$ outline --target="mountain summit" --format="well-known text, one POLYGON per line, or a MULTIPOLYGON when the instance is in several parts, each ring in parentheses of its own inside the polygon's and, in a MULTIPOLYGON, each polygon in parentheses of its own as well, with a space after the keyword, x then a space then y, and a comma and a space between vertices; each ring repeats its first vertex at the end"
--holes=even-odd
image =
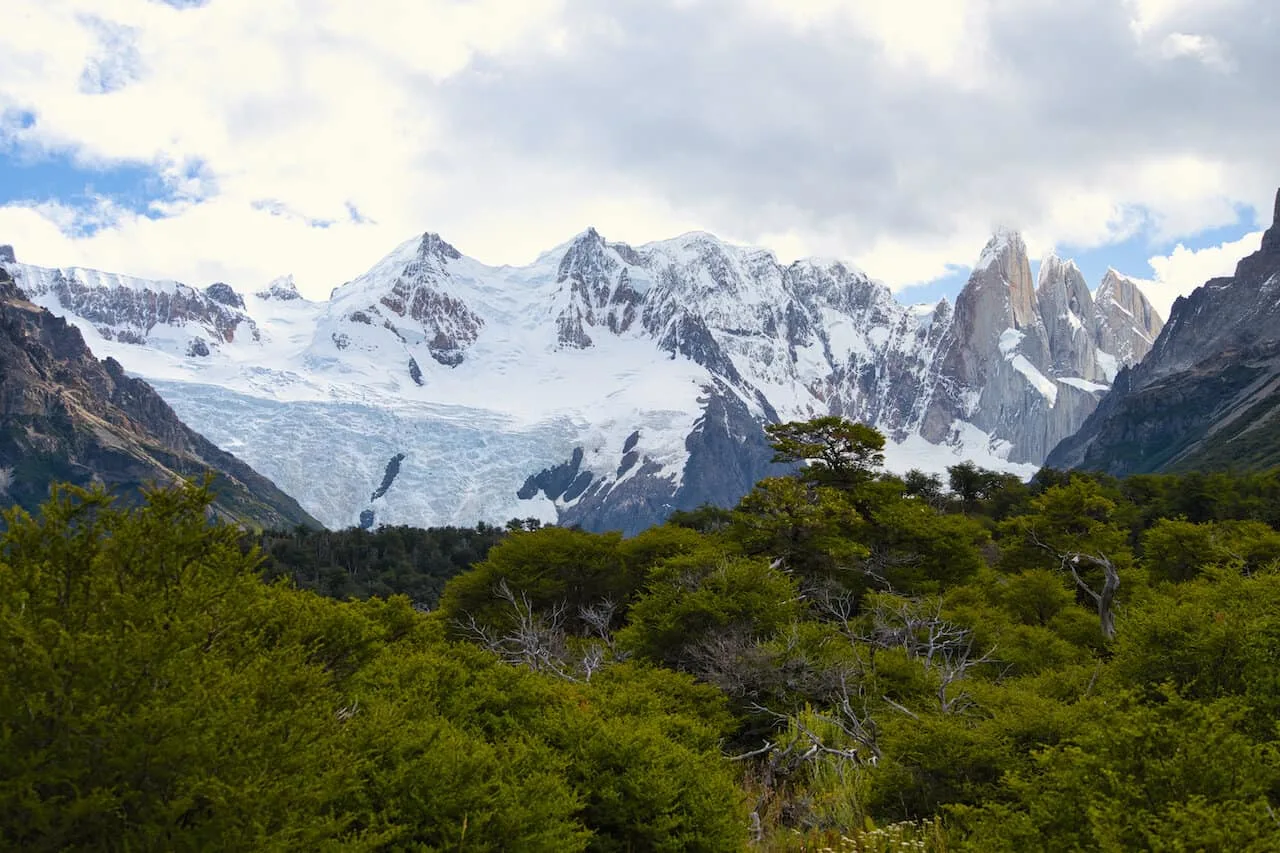
POLYGON ((1055 442, 1074 431, 1097 404, 1119 365, 1131 363, 1149 343, 1156 317, 1135 287, 1120 297, 1134 319, 1093 299, 1074 265, 1052 259, 1033 283, 1024 242, 1016 232, 1002 231, 988 244, 955 305, 903 306, 885 286, 848 263, 817 258, 783 264, 767 250, 729 245, 701 231, 636 247, 608 240, 592 227, 524 267, 491 267, 468 258, 434 232, 413 237, 321 303, 300 298, 286 279, 244 296, 220 284, 201 289, 92 272, 5 264, 31 298, 80 326, 92 346, 149 379, 186 421, 272 477, 326 524, 448 524, 525 517, 634 531, 705 502, 732 504, 773 467, 762 424, 835 413, 873 425, 890 435, 889 466, 939 471, 964 459, 1030 474, 1055 442))
POLYGON ((1186 297, 1176 299, 1170 317, 1141 363, 1119 373, 1113 390, 1077 433, 1061 443, 1048 457, 1048 464, 1060 467, 1099 469, 1118 474, 1156 471, 1232 467, 1240 469, 1280 464, 1280 191, 1272 226, 1264 234, 1259 250, 1238 262, 1234 276, 1211 279, 1186 297))

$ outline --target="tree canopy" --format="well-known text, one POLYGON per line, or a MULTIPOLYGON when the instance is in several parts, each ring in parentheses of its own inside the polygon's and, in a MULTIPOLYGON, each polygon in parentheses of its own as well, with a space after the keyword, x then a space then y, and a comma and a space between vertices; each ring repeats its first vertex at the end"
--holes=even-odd
POLYGON ((737 850, 1280 850, 1280 676, 1280 474, 1115 477, 1044 470, 1028 483, 962 463, 942 477, 882 470, 883 437, 864 426, 823 418, 770 430, 782 458, 807 466, 762 482, 733 509, 700 508, 632 538, 523 523, 471 531, 283 532, 253 539, 207 520, 208 489, 155 490, 141 508, 119 508, 102 492, 60 489, 36 518, 12 509, 0 534, 0 846, 6 849, 737 850))

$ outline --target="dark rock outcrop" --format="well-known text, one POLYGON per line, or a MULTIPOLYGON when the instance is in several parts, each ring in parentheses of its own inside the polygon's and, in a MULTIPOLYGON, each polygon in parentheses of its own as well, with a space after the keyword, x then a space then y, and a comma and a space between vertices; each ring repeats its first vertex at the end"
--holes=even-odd
MULTIPOLYGON (((732 507, 763 477, 789 473, 795 468, 772 462, 774 454, 759 423, 742 400, 724 382, 705 389, 703 414, 686 440, 689 456, 679 482, 642 454, 643 446, 633 446, 624 454, 618 475, 629 474, 619 482, 596 481, 576 502, 562 511, 560 524, 577 524, 594 531, 619 530, 630 536, 665 520, 675 510, 690 510, 707 503, 732 507), (643 460, 635 471, 636 458, 643 460)), ((565 501, 579 497, 565 492, 565 501)), ((537 493, 521 491, 521 498, 537 493)), ((562 480, 568 472, 558 472, 562 480)))
POLYGON ((370 502, 377 500, 385 495, 394 482, 400 471, 401 464, 406 457, 404 453, 397 453, 388 461, 381 484, 371 495, 370 502))
POLYGON ((255 341, 259 336, 257 325, 245 311, 242 297, 226 284, 213 284, 204 291, 179 283, 152 283, 147 287, 130 286, 113 277, 101 277, 94 272, 75 269, 43 270, 7 261, 7 270, 25 297, 35 298, 49 294, 67 311, 92 323, 105 338, 143 345, 157 326, 177 327, 190 325, 202 329, 203 335, 212 345, 235 340, 237 335, 247 333, 255 341))

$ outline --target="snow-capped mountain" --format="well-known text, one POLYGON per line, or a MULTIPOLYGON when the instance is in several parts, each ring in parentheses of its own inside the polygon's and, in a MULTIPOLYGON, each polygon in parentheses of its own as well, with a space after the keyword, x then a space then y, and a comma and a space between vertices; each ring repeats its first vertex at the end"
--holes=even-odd
POLYGON ((1074 264, 1048 258, 1034 288, 1025 248, 1017 234, 1001 232, 988 245, 956 305, 904 306, 884 286, 845 262, 810 259, 782 265, 770 251, 732 246, 702 232, 636 247, 608 241, 591 228, 524 267, 491 267, 468 258, 434 233, 411 239, 322 303, 303 299, 287 277, 245 296, 220 283, 201 289, 74 269, 51 270, 0 259, 31 298, 78 325, 95 351, 146 377, 189 424, 275 481, 326 525, 470 523, 529 516, 598 528, 642 529, 677 508, 733 503, 773 467, 761 424, 834 413, 876 425, 891 437, 889 467, 940 470, 963 459, 1029 474, 1060 437, 1073 431, 1093 409, 1116 371, 1148 349, 1160 323, 1134 285, 1116 274, 1092 297, 1074 264))

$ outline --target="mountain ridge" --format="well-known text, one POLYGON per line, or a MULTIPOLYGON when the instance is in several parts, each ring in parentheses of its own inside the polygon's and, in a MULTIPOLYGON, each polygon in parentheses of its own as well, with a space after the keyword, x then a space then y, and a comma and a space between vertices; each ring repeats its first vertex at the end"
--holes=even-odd
POLYGON ((1053 450, 1046 463, 1057 467, 1098 469, 1117 474, 1236 467, 1257 468, 1280 464, 1280 193, 1278 189, 1273 224, 1265 231, 1259 250, 1240 260, 1232 276, 1214 278, 1175 302, 1167 322, 1142 362, 1119 371, 1113 390, 1076 433, 1053 450))
MULTIPOLYGON (((762 424, 834 413, 871 424, 890 435, 890 465, 940 470, 963 459, 1030 474, 1057 439, 1081 423, 1110 381, 1100 362, 1122 363, 1132 356, 1099 351, 1099 315, 1085 289, 1072 300, 1060 275, 1033 283, 1022 237, 1008 230, 990 240, 956 305, 906 306, 854 264, 824 258, 782 263, 768 250, 730 245, 702 231, 632 247, 589 228, 524 267, 491 267, 467 257, 433 231, 403 242, 362 275, 334 289, 325 303, 307 300, 284 278, 251 295, 207 289, 183 291, 187 313, 139 313, 127 288, 119 299, 100 292, 138 338, 81 315, 75 287, 53 284, 78 274, 8 264, 37 301, 80 324, 116 357, 153 382, 185 419, 249 460, 315 509, 329 526, 364 523, 471 523, 513 516, 634 530, 705 502, 730 504, 773 468, 762 424), (581 488, 556 492, 528 485, 575 459, 581 488), (390 458, 404 456, 396 482, 371 502, 390 458), (1083 332, 1070 325, 1070 304, 1079 308, 1083 332), (1055 345, 1041 314, 1054 313, 1055 345), (226 421, 229 410, 245 420, 238 428, 226 421)), ((1126 329, 1116 314, 1112 336, 1133 354, 1148 330, 1126 329)))

